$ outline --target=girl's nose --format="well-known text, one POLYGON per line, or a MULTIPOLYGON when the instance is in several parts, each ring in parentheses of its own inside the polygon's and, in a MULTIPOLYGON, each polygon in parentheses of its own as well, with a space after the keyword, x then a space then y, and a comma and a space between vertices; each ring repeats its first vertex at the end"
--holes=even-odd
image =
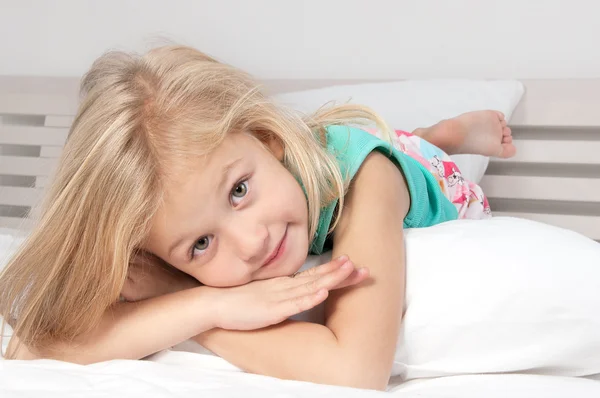
MULTIPOLYGON (((255 223, 241 224, 237 223, 229 228, 232 241, 231 246, 235 248, 239 257, 244 261, 248 263, 253 263, 263 261, 268 255, 268 231, 266 226, 261 224, 255 223)), ((260 266, 261 264, 255 264, 260 266)))

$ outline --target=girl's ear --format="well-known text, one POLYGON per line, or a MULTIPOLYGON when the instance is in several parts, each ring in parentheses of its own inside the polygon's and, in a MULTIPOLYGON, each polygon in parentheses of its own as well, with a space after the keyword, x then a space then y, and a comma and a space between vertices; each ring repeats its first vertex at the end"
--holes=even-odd
POLYGON ((257 137, 271 152, 280 162, 283 161, 284 155, 284 146, 280 139, 275 135, 269 132, 265 131, 259 131, 256 135, 257 137))

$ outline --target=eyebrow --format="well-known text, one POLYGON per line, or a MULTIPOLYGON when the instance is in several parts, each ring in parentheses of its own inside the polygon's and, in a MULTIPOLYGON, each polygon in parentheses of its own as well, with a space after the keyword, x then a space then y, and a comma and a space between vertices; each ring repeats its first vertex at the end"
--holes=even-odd
MULTIPOLYGON (((235 166, 241 162, 242 158, 237 158, 224 166, 222 172, 221 177, 218 183, 217 187, 217 191, 220 192, 223 186, 227 180, 228 175, 235 166)), ((167 253, 168 258, 171 258, 173 252, 176 248, 180 246, 182 242, 186 240, 187 236, 179 236, 174 242, 174 243, 169 246, 167 253)))
POLYGON ((242 158, 238 158, 224 166, 222 173, 221 178, 217 186, 217 190, 221 192, 223 184, 227 181, 227 178, 229 174, 234 167, 241 162, 242 158))

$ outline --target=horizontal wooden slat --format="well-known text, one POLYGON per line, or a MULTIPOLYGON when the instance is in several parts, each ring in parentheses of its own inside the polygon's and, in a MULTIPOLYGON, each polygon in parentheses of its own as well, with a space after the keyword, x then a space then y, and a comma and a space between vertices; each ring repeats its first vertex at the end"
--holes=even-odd
POLYGON ((517 154, 513 158, 500 160, 495 158, 494 161, 505 162, 547 163, 586 164, 600 164, 600 141, 566 141, 544 140, 515 140, 514 142, 517 149, 517 154))
POLYGON ((73 122, 74 118, 74 116, 55 115, 47 115, 45 118, 44 125, 47 127, 65 127, 69 128, 73 122))
POLYGON ((482 180, 480 184, 487 196, 492 198, 525 199, 552 200, 567 201, 600 202, 600 178, 579 178, 524 176, 487 175, 482 180))
POLYGON ((27 225, 26 222, 23 218, 11 217, 1 217, 0 215, 0 228, 6 228, 19 229, 27 225))
POLYGON ((54 146, 42 146, 41 149, 40 153, 40 157, 45 158, 56 158, 60 157, 61 154, 63 149, 62 147, 54 146))
POLYGON ((521 80, 525 87, 525 93, 515 110, 510 121, 511 126, 554 126, 575 127, 600 126, 600 113, 596 110, 600 109, 600 97, 598 93, 600 89, 600 79, 534 79, 530 80, 521 80))
POLYGON ((0 109, 3 113, 21 115, 40 115, 57 114, 72 115, 76 113, 77 109, 77 98, 59 95, 29 94, 20 94, 12 94, 0 95, 0 109))
POLYGON ((33 145, 40 145, 61 146, 65 143, 68 133, 68 129, 64 128, 48 127, 19 126, 5 125, 0 125, 0 144, 33 145))
POLYGON ((575 231, 595 240, 600 240, 600 217, 596 216, 565 215, 553 214, 522 213, 510 212, 493 212, 493 216, 506 216, 522 218, 540 222, 575 231))
POLYGON ((7 175, 38 176, 47 176, 52 172, 58 161, 57 159, 49 158, 21 157, 15 156, 0 156, 0 174, 7 175))
POLYGON ((50 180, 50 177, 46 176, 40 176, 35 178, 35 184, 36 188, 45 188, 48 184, 50 180))
MULTIPOLYGON (((515 110, 511 121, 512 125, 535 126, 600 126, 600 115, 597 111, 600 107, 600 79, 531 79, 522 81, 525 87, 525 94, 515 110)), ((53 115, 74 115, 79 101, 78 93, 80 78, 1 76, 0 81, 0 110, 5 113, 53 115)), ((267 79, 262 81, 270 93, 279 93, 344 84, 352 84, 382 82, 387 79, 267 79)))
POLYGON ((32 206, 38 201, 41 194, 40 190, 34 188, 18 187, 4 186, 0 186, 0 205, 23 206, 32 206))
POLYGON ((538 140, 561 141, 600 141, 600 126, 516 126, 511 125, 513 140, 538 140))

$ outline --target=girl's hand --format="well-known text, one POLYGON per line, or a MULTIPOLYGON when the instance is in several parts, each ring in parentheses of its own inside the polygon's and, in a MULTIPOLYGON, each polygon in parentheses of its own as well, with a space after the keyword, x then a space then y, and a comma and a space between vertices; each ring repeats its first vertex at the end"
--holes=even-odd
POLYGON ((199 286, 201 285, 196 279, 180 271, 166 263, 161 259, 149 253, 140 253, 134 257, 129 266, 128 275, 122 290, 121 295, 126 301, 139 301, 199 286))
POLYGON ((218 328, 234 330, 253 330, 280 323, 291 316, 310 309, 321 303, 327 298, 329 290, 345 287, 359 283, 368 277, 368 272, 365 268, 357 270, 354 266, 346 257, 342 256, 325 264, 310 269, 290 277, 283 277, 251 282, 245 285, 231 288, 221 288, 215 289, 216 324, 218 328))

